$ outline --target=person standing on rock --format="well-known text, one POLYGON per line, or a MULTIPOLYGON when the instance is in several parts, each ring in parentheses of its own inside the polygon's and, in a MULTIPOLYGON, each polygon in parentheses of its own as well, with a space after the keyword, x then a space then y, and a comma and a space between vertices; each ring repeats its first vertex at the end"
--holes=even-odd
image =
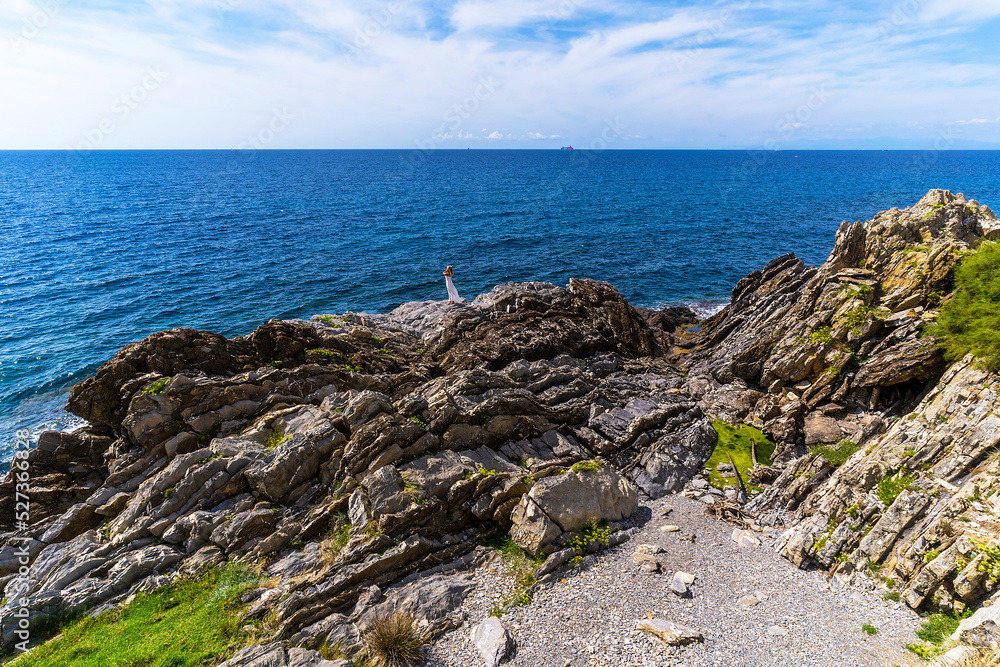
POLYGON ((449 304, 461 301, 461 298, 452 280, 453 273, 453 269, 452 265, 448 265, 442 274, 446 277, 446 286, 449 298, 448 302, 449 304))

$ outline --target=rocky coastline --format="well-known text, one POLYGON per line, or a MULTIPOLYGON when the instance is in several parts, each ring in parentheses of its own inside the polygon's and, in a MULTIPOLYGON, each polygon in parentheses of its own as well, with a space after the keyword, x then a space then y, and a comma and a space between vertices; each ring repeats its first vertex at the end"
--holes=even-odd
MULTIPOLYGON (((0 483, 0 579, 6 593, 0 616, 3 652, 14 653, 25 627, 44 628, 81 614, 96 615, 207 569, 237 562, 260 570, 263 583, 242 595, 246 620, 267 628, 266 639, 218 658, 227 667, 346 665, 363 650, 372 623, 400 609, 412 614, 429 644, 462 631, 488 666, 517 654, 519 639, 504 624, 523 597, 572 575, 609 548, 627 549, 635 571, 661 574, 663 561, 635 541, 651 502, 683 494, 739 524, 736 542, 748 549, 772 548, 793 567, 822 570, 833 588, 894 593, 910 610, 976 613, 961 623, 954 640, 991 650, 1000 647, 997 577, 1000 573, 1000 379, 968 358, 949 363, 925 328, 952 292, 954 268, 984 241, 1000 238, 1000 222, 988 207, 946 191, 932 190, 911 208, 882 211, 872 221, 841 224, 828 261, 810 268, 793 255, 781 256, 736 284, 729 306, 704 321, 685 309, 635 309, 609 284, 577 278, 564 287, 538 282, 500 285, 470 303, 410 302, 385 315, 351 313, 266 323, 244 338, 182 328, 161 332, 124 348, 71 392, 67 408, 89 425, 72 433, 44 432, 29 457, 31 521, 16 523, 17 466, 0 483), (522 586, 489 617, 471 617, 464 603, 479 585, 476 572, 495 565, 495 543, 511 541, 533 565, 522 586), (703 468, 719 444, 718 422, 754 427, 775 445, 768 462, 722 471, 731 484, 714 489, 703 468), (842 448, 845 461, 821 453, 822 446, 842 448)), ((675 644, 675 658, 704 640, 699 629, 652 617, 639 629, 642 641, 675 644)), ((650 585, 690 596, 689 583, 650 579, 650 585)))

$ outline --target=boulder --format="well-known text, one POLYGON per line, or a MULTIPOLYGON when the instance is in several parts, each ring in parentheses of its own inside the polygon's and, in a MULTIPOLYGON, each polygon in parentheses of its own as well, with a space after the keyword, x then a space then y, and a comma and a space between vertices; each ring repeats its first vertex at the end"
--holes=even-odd
POLYGON ((514 542, 532 554, 551 549, 551 545, 562 533, 574 531, 604 521, 618 521, 629 517, 638 507, 637 493, 628 481, 607 464, 601 464, 599 469, 565 473, 546 478, 535 484, 529 493, 523 496, 511 515, 512 526, 510 534, 514 542))
POLYGON ((638 496, 631 484, 612 467, 602 463, 598 469, 566 473, 545 478, 534 485, 528 495, 540 508, 564 532, 574 531, 602 521, 620 521, 632 515, 638 507, 638 496))
POLYGON ((962 620, 955 632, 951 635, 951 639, 960 643, 992 650, 1000 649, 1000 603, 987 607, 981 607, 970 617, 962 620))
POLYGON ((477 651, 483 659, 486 667, 495 667, 507 659, 514 647, 514 642, 509 632, 504 628, 499 619, 493 616, 489 616, 472 630, 470 639, 477 651))
POLYGON ((819 413, 812 413, 805 418, 804 429, 806 445, 835 442, 843 436, 843 432, 838 424, 837 420, 819 413))

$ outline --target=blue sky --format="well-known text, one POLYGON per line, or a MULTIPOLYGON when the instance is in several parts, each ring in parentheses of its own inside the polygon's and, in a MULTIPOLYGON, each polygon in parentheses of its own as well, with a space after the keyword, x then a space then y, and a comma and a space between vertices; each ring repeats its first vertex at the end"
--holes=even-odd
POLYGON ((303 0, 5 0, 0 7, 0 149, 69 148, 547 148, 563 145, 602 148, 1000 148, 1000 0, 905 0, 882 2, 787 0, 708 3, 556 0, 366 2, 303 0))

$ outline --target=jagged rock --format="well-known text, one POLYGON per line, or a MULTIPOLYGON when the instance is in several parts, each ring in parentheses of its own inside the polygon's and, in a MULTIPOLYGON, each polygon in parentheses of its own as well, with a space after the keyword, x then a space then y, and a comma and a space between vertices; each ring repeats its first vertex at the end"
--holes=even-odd
POLYGON ((386 465, 365 477, 362 485, 371 504, 373 513, 377 516, 396 513, 404 509, 409 505, 410 501, 403 493, 403 479, 396 468, 391 465, 386 465))
MULTIPOLYGON (((475 587, 475 583, 469 576, 437 574, 423 579, 419 579, 399 589, 391 589, 386 592, 384 601, 371 607, 363 616, 368 620, 377 615, 398 612, 408 613, 428 624, 424 631, 432 638, 461 624, 465 617, 460 613, 456 614, 463 602, 475 587)), ((360 624, 365 627, 365 621, 360 624)))
POLYGON ((814 413, 807 416, 804 421, 804 426, 805 444, 810 445, 820 443, 830 443, 839 440, 843 434, 837 420, 818 413, 814 413))
POLYGON ((483 659, 486 667, 495 667, 505 661, 513 649, 514 643, 510 634, 495 616, 489 616, 472 630, 470 639, 477 651, 483 659))
POLYGON ((50 544, 67 541, 99 525, 103 518, 97 512, 96 508, 86 503, 77 503, 56 520, 48 530, 40 538, 42 542, 50 544))
POLYGON ((778 258, 740 281, 734 289, 730 305, 701 324, 700 331, 681 342, 695 349, 681 361, 689 369, 688 392, 700 396, 705 411, 722 408, 728 419, 742 421, 752 414, 779 443, 774 459, 785 462, 801 454, 800 444, 837 440, 840 436, 831 422, 800 421, 799 416, 833 400, 859 411, 886 409, 902 402, 914 401, 927 383, 936 379, 944 368, 941 352, 930 339, 921 338, 921 321, 936 304, 935 295, 949 291, 952 271, 962 252, 979 245, 981 224, 992 216, 960 195, 934 189, 910 209, 884 211, 867 223, 843 223, 838 231, 834 251, 821 267, 809 268, 791 254, 778 258))
POLYGON ((452 370, 484 365, 492 369, 499 369, 516 360, 532 361, 567 354, 574 357, 589 357, 601 352, 612 352, 629 357, 652 356, 656 348, 655 337, 641 316, 609 284, 588 280, 572 279, 565 289, 546 283, 530 283, 501 285, 475 299, 469 309, 450 310, 441 321, 442 326, 429 337, 430 352, 440 358, 443 367, 452 370), (475 337, 462 334, 474 329, 475 337))
POLYGON ((950 637, 953 641, 994 650, 1000 648, 1000 610, 1000 605, 995 604, 991 606, 980 608, 968 618, 962 620, 956 630, 950 637))
POLYGON ((754 547, 762 545, 760 541, 752 531, 736 529, 733 532, 731 537, 732 541, 742 547, 754 547))
POLYGON ((636 629, 642 631, 659 640, 669 645, 682 645, 702 641, 702 634, 696 630, 662 619, 640 619, 636 624, 636 629))
POLYGON ((287 649, 280 642, 271 644, 251 646, 241 650, 218 667, 345 667, 351 663, 345 660, 325 660, 319 652, 300 648, 293 648, 287 649))

